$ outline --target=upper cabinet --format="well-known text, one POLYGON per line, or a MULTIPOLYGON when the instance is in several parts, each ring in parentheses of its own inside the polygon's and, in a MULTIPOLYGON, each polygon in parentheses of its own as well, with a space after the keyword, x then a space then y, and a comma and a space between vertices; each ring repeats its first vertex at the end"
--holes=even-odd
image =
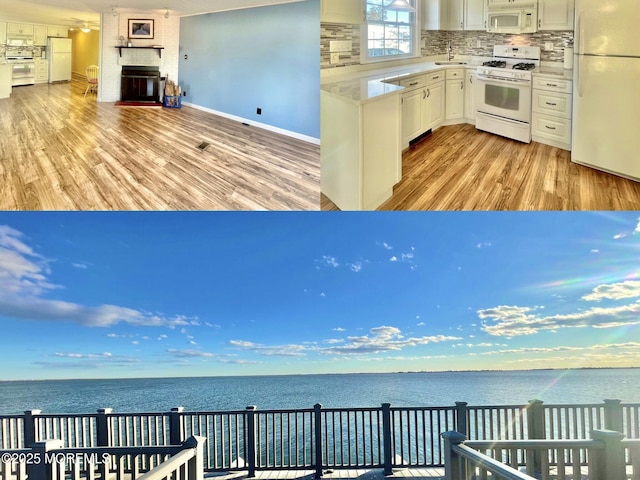
POLYGON ((5 45, 6 43, 6 23, 4 22, 0 22, 0 45, 5 45))
POLYGON ((574 30, 574 0, 538 0, 538 30, 574 30))
POLYGON ((11 23, 7 23, 7 30, 6 35, 30 35, 32 36, 34 32, 34 28, 33 24, 25 24, 11 23))
POLYGON ((485 0, 464 0, 464 30, 486 30, 486 11, 485 7, 486 3, 485 0))
POLYGON ((364 12, 361 0, 321 0, 321 22, 353 24, 359 24, 363 23, 364 12))
POLYGON ((46 26, 38 25, 34 25, 34 45, 39 46, 43 46, 47 44, 47 33, 48 31, 46 26))
POLYGON ((66 27, 54 26, 48 26, 47 31, 47 33, 48 37, 52 37, 67 38, 68 34, 68 30, 66 27))
POLYGON ((449 0, 423 0, 421 4, 422 22, 422 30, 449 30, 449 0))
POLYGON ((447 30, 464 30, 464 0, 450 0, 449 7, 449 17, 448 26, 447 30))

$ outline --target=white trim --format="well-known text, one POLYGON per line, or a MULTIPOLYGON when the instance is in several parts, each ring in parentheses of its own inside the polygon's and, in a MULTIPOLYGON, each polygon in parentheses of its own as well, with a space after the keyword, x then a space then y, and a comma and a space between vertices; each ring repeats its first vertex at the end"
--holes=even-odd
POLYGON ((284 129, 266 124, 249 120, 241 117, 222 112, 188 102, 182 102, 183 105, 187 106, 219 116, 266 130, 287 136, 316 145, 320 145, 320 139, 284 129))

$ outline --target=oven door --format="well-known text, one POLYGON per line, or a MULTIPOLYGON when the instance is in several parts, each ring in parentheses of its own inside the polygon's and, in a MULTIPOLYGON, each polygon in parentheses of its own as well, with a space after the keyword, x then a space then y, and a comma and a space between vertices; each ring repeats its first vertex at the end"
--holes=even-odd
POLYGON ((493 79, 478 75, 476 78, 476 93, 477 111, 483 113, 498 116, 509 120, 513 120, 526 123, 530 123, 531 119, 531 81, 516 81, 493 79))
POLYGON ((13 72, 12 77, 12 86, 29 85, 34 84, 35 78, 35 63, 19 63, 12 65, 13 72))

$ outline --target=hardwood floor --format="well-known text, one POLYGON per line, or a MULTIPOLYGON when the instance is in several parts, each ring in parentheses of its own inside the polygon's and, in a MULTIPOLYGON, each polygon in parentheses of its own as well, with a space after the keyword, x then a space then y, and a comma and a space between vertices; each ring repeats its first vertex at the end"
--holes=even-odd
POLYGON ((185 106, 181 109, 116 107, 111 103, 97 103, 94 96, 83 97, 85 81, 74 81, 64 84, 42 85, 14 88, 10 99, 0 100, 0 210, 320 210, 320 161, 319 146, 242 124, 185 106), (202 141, 211 144, 203 151, 197 148, 202 141))
MULTIPOLYGON (((379 210, 640 210, 640 183, 575 164, 570 161, 570 152, 537 143, 525 144, 477 130, 473 125, 466 124, 442 127, 403 153, 403 180, 395 187, 393 197, 381 206, 379 210)), ((323 194, 320 207, 324 210, 334 210, 338 208, 323 194)))

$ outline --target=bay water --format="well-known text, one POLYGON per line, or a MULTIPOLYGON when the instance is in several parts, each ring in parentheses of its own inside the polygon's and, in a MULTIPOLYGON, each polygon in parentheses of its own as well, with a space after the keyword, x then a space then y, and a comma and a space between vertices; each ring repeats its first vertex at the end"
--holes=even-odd
POLYGON ((619 399, 626 403, 640 403, 640 369, 585 369, 579 370, 495 371, 356 374, 175 378, 14 381, 0 382, 0 414, 17 414, 30 409, 41 409, 43 413, 93 413, 99 408, 109 407, 120 413, 137 412, 167 412, 173 407, 182 406, 189 412, 244 410, 246 406, 255 405, 260 409, 287 409, 310 408, 318 402, 325 407, 376 407, 388 402, 393 406, 451 406, 457 401, 464 401, 472 405, 520 405, 536 398, 550 404, 600 403, 605 399, 619 399))

